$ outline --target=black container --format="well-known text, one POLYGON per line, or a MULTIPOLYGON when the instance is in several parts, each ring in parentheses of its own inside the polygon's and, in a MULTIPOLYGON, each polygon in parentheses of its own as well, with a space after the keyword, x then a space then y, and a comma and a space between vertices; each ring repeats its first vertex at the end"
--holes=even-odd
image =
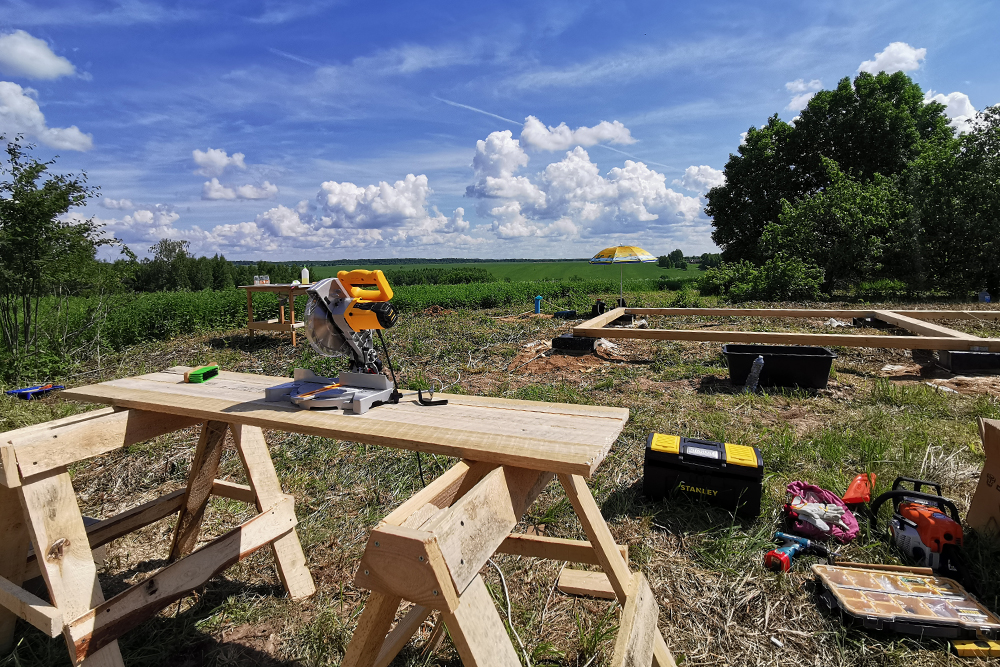
POLYGON ((589 352, 594 350, 595 344, 598 339, 586 337, 575 337, 570 334, 566 334, 552 339, 551 343, 553 350, 576 351, 582 351, 589 352))
POLYGON ((953 373, 970 372, 984 372, 995 373, 1000 372, 1000 353, 961 351, 938 350, 938 359, 941 366, 953 373))
POLYGON ((759 516, 762 491, 763 463, 760 451, 752 447, 653 433, 647 439, 644 463, 643 494, 655 501, 666 496, 680 496, 703 500, 712 505, 724 508, 746 518, 753 518, 759 516))
POLYGON ((759 380, 759 386, 772 386, 826 389, 833 360, 838 356, 827 348, 800 346, 772 346, 728 344, 723 346, 723 352, 729 367, 731 384, 736 385, 744 385, 753 363, 758 356, 762 356, 764 361, 759 380))

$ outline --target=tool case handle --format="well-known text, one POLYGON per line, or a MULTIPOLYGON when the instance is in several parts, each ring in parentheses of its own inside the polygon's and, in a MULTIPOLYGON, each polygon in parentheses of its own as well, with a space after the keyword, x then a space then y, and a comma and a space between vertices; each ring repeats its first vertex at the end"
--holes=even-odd
POLYGON ((928 486, 933 488, 936 492, 936 496, 942 496, 942 488, 940 484, 936 482, 901 476, 893 482, 892 490, 894 491, 902 488, 902 483, 907 482, 913 484, 913 491, 921 492, 923 486, 928 486))
POLYGON ((952 501, 939 495, 903 489, 896 489, 882 494, 871 503, 871 515, 876 521, 881 505, 888 500, 893 500, 893 509, 897 509, 901 500, 907 498, 917 500, 923 500, 936 506, 943 512, 947 511, 951 514, 951 518, 958 523, 961 523, 960 516, 956 506, 952 501))

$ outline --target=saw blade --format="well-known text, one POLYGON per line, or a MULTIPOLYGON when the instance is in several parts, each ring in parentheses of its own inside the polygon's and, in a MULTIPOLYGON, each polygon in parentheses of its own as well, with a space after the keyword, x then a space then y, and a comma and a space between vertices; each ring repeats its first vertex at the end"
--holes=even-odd
POLYGON ((305 335, 316 352, 325 356, 336 356, 350 354, 351 349, 348 342, 340 331, 330 320, 329 312, 321 301, 311 295, 306 304, 304 320, 305 335))

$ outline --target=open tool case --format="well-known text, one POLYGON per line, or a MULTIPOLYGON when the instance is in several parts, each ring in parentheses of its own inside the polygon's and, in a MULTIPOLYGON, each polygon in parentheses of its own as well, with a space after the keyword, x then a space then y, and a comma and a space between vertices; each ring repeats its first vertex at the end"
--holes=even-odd
POLYGON ((860 564, 842 565, 814 564, 812 569, 820 586, 820 599, 832 610, 838 609, 845 615, 861 623, 866 629, 889 630, 905 634, 952 639, 994 639, 1000 636, 1000 619, 983 606, 955 580, 923 573, 925 568, 882 570, 860 564))

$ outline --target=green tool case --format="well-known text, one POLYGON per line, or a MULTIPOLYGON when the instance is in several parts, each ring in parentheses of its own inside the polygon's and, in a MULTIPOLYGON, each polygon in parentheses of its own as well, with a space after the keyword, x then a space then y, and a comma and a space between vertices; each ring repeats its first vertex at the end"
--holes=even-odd
POLYGON ((645 450, 643 494, 654 500, 670 497, 683 496, 698 498, 747 518, 757 517, 759 513, 762 493, 763 463, 760 451, 753 447, 654 433, 648 436, 645 450))

